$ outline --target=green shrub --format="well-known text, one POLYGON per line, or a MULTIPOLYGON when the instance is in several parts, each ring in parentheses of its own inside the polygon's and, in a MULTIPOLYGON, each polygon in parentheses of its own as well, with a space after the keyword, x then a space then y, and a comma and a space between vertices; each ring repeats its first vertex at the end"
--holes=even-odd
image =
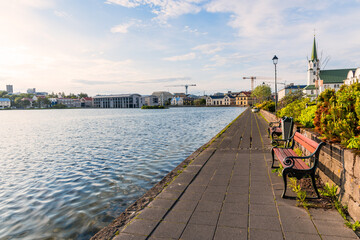
POLYGON ((340 142, 341 145, 353 148, 360 149, 360 108, 360 83, 355 83, 351 85, 343 85, 338 92, 328 89, 321 93, 318 99, 317 111, 316 111, 314 120, 315 130, 322 134, 322 137, 333 142, 340 142))
POLYGON ((282 117, 285 116, 289 117, 293 117, 294 121, 299 122, 299 118, 303 110, 306 109, 306 105, 310 103, 310 99, 308 98, 303 98, 305 99, 297 100, 289 104, 285 107, 283 108, 277 113, 278 117, 282 117))
POLYGON ((275 112, 275 102, 274 102, 270 100, 257 105, 257 107, 270 112, 275 112))
POLYGON ((309 128, 313 128, 314 127, 314 123, 315 113, 317 109, 317 106, 313 105, 315 106, 310 106, 303 110, 300 115, 298 119, 301 124, 305 127, 309 128))

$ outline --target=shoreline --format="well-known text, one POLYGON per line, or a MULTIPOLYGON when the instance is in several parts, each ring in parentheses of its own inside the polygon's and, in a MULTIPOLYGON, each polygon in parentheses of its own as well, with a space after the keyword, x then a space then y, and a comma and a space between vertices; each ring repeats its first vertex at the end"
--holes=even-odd
POLYGON ((195 158, 202 152, 206 149, 210 147, 212 143, 224 133, 239 117, 243 115, 246 110, 245 110, 240 114, 217 134, 206 143, 201 146, 171 171, 167 175, 133 203, 128 207, 111 223, 107 226, 98 231, 90 240, 107 239, 112 239, 117 233, 118 229, 126 225, 137 216, 140 211, 144 209, 147 205, 161 193, 163 189, 177 177, 188 165, 192 163, 195 158))

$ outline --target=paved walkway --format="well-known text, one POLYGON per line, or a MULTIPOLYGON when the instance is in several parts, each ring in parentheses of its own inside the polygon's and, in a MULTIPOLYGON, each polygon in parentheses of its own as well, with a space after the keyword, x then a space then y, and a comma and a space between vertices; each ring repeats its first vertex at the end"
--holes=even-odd
POLYGON ((281 194, 283 186, 282 179, 269 169, 271 158, 269 149, 270 143, 266 133, 267 124, 258 114, 254 114, 248 108, 222 136, 218 138, 189 165, 177 178, 128 225, 119 231, 121 233, 113 239, 192 239, 196 240, 207 239, 239 240, 244 239, 304 239, 308 240, 317 239, 339 240, 358 239, 354 232, 345 226, 344 222, 338 213, 332 210, 311 209, 310 214, 304 208, 296 207, 296 200, 282 199, 281 194))

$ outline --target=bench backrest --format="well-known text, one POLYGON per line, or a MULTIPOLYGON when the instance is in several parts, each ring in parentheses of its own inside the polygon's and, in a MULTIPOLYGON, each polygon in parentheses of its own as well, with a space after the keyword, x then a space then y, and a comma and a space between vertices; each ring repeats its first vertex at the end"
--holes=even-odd
POLYGON ((319 144, 320 143, 315 142, 315 141, 308 138, 301 134, 302 133, 296 132, 294 136, 294 141, 298 142, 298 143, 304 147, 311 153, 313 153, 317 148, 319 144))

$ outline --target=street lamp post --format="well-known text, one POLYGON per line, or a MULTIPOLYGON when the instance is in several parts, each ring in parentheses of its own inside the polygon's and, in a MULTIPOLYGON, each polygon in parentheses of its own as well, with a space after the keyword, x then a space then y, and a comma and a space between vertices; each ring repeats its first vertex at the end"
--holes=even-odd
POLYGON ((275 112, 276 114, 277 106, 278 99, 277 90, 277 75, 276 66, 278 62, 278 59, 276 55, 275 54, 272 60, 273 60, 273 63, 275 67, 275 112))

